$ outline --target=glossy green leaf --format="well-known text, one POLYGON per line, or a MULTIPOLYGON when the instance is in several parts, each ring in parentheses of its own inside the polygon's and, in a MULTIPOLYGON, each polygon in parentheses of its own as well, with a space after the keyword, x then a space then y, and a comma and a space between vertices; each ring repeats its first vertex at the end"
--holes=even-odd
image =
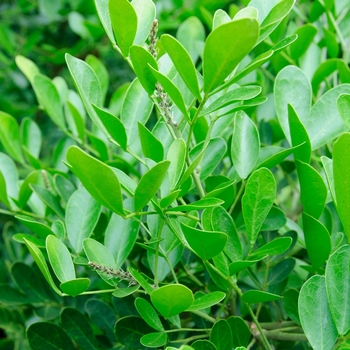
POLYGON ((64 219, 64 212, 61 206, 57 197, 49 190, 41 186, 34 184, 29 185, 32 189, 43 202, 44 203, 56 213, 60 219, 64 219))
POLYGON ((317 275, 310 278, 302 287, 300 293, 298 306, 301 324, 307 338, 314 350, 331 350, 338 336, 336 327, 331 314, 328 303, 324 276, 317 275))
POLYGON ((292 238, 290 237, 278 237, 270 242, 255 250, 250 254, 249 259, 261 259, 268 255, 278 255, 283 253, 291 246, 292 242, 292 238))
POLYGON ((33 83, 34 78, 39 72, 40 74, 38 67, 32 61, 27 58, 26 58, 23 56, 19 55, 15 57, 15 60, 18 67, 20 69, 30 82, 32 85, 33 83))
POLYGON ((231 329, 229 325, 226 320, 221 319, 216 322, 215 323, 211 330, 209 339, 215 346, 217 350, 229 350, 233 348, 233 343, 231 329))
POLYGON ((60 287, 63 292, 70 296, 76 296, 84 292, 89 288, 90 284, 90 280, 87 278, 77 278, 75 279, 66 281, 60 284, 60 287))
POLYGON ((99 330, 103 332, 104 336, 105 334, 111 343, 116 341, 116 336, 114 332, 114 326, 117 320, 116 314, 113 308, 108 304, 100 300, 96 299, 88 299, 85 305, 85 310, 89 316, 93 324, 98 327, 99 330))
POLYGON ((113 296, 117 298, 123 298, 128 296, 132 294, 137 291, 140 287, 140 285, 139 284, 134 286, 125 288, 120 288, 116 290, 112 293, 113 296))
POLYGON ((249 19, 243 18, 220 26, 210 33, 205 44, 203 58, 204 84, 204 92, 207 93, 211 91, 223 82, 223 81, 234 69, 238 64, 250 51, 254 46, 258 38, 259 32, 259 26, 257 21, 253 19, 249 19))
POLYGON ((2 199, 6 200, 11 208, 16 208, 16 206, 13 202, 11 198, 18 198, 18 172, 15 164, 13 160, 7 155, 3 153, 0 153, 0 169, 1 177, 0 181, 1 187, 1 193, 2 199))
POLYGON ((184 46, 177 40, 173 37, 167 34, 163 34, 161 38, 161 42, 171 59, 180 75, 189 89, 198 100, 201 100, 201 96, 199 88, 197 73, 194 65, 190 55, 184 46))
MULTIPOLYGON (((203 182, 216 168, 219 164, 224 156, 226 152, 227 148, 226 142, 220 137, 215 137, 210 140, 208 145, 204 152, 202 162, 201 160, 200 166, 196 165, 196 161, 197 157, 202 157, 201 155, 204 143, 204 141, 196 145, 196 147, 191 150, 190 154, 190 158, 192 162, 191 166, 186 170, 186 172, 193 167, 194 165, 194 169, 192 169, 191 174, 195 168, 197 172, 200 172, 200 178, 203 182)), ((185 173, 181 181, 182 183, 185 177, 185 173)))
POLYGON ((283 298, 283 302, 284 308, 289 318, 298 324, 300 324, 299 314, 298 309, 298 305, 299 291, 295 289, 289 289, 284 292, 283 298))
POLYGON ((218 303, 225 298, 226 294, 220 291, 216 291, 208 294, 205 294, 197 298, 195 298, 193 304, 186 311, 202 310, 210 307, 217 304, 218 303))
POLYGON ((67 204, 65 218, 67 233, 68 238, 75 252, 78 253, 82 251, 83 247, 82 243, 84 239, 90 237, 99 219, 101 210, 101 204, 95 201, 86 190, 83 186, 72 194, 67 204))
POLYGON ((251 332, 248 325, 247 324, 241 317, 235 316, 231 316, 226 320, 230 327, 232 335, 233 347, 234 348, 235 348, 241 345, 245 346, 249 346, 251 336, 251 332))
POLYGON ((97 342, 90 324, 89 323, 84 315, 75 308, 68 307, 63 310, 60 316, 62 326, 72 340, 74 340, 81 348, 92 350, 97 349, 97 342))
POLYGON ((260 151, 258 163, 257 169, 258 168, 264 167, 270 169, 281 163, 287 157, 294 152, 297 148, 302 147, 301 145, 298 146, 286 149, 281 148, 273 146, 269 146, 261 148, 260 151))
POLYGON ((276 183, 271 171, 265 168, 258 169, 250 177, 246 186, 245 192, 242 198, 242 211, 247 233, 251 246, 253 246, 258 236, 260 230, 268 214, 272 207, 276 194, 276 183))
POLYGON ((317 219, 319 218, 322 213, 324 209, 327 197, 327 189, 323 179, 321 175, 312 167, 310 165, 300 161, 296 162, 298 172, 301 190, 301 199, 304 210, 305 213, 312 216, 317 219))
POLYGON ((337 107, 341 117, 345 125, 349 128, 350 128, 350 116, 349 118, 350 110, 350 94, 342 94, 338 97, 337 102, 337 107))
POLYGON ((187 205, 182 205, 170 208, 167 210, 168 212, 177 211, 186 211, 186 212, 194 210, 202 210, 204 209, 218 206, 224 203, 222 200, 215 198, 204 198, 206 199, 201 199, 197 201, 187 205))
POLYGON ((104 243, 105 245, 113 255, 117 266, 121 267, 125 261, 132 250, 134 246, 139 230, 140 224, 138 221, 130 219, 126 220, 116 214, 112 214, 105 232, 105 236, 104 243))
POLYGON ((309 120, 306 126, 311 142, 313 150, 317 149, 340 135, 348 129, 341 116, 337 108, 337 100, 340 95, 345 94, 350 94, 350 84, 342 84, 335 87, 325 93, 314 105, 311 110, 309 120))
POLYGON ((46 237, 50 235, 54 235, 54 233, 49 226, 46 225, 40 222, 36 221, 32 218, 28 216, 23 215, 19 215, 15 217, 23 224, 27 227, 34 233, 38 235, 40 237, 46 239, 46 237))
POLYGON ((147 347, 153 348, 157 348, 161 347, 167 343, 168 339, 167 334, 163 332, 152 332, 154 333, 149 333, 143 336, 142 337, 140 340, 141 344, 147 347))
POLYGON ((156 7, 152 0, 133 0, 131 3, 137 15, 137 30, 135 38, 134 43, 138 45, 142 45, 145 41, 149 35, 151 27, 156 15, 156 7))
POLYGON ((260 142, 259 138, 259 134, 257 129, 253 121, 245 114, 245 113, 241 112, 236 115, 231 147, 231 155, 232 161, 239 176, 243 179, 247 178, 250 173, 256 165, 259 155, 260 142))
POLYGON ((54 177, 54 183, 56 191, 64 202, 64 203, 68 203, 68 201, 70 197, 76 189, 72 183, 72 182, 67 179, 64 176, 57 174, 54 177))
POLYGON ((117 322, 115 326, 115 333, 117 338, 120 343, 129 348, 140 349, 142 346, 140 342, 142 336, 149 333, 154 330, 141 318, 136 316, 128 316, 126 317, 120 318, 117 322))
POLYGON ((214 13, 212 30, 214 30, 219 26, 226 23, 230 22, 231 20, 230 16, 223 10, 219 9, 214 13))
POLYGON ((142 298, 136 298, 135 301, 135 306, 138 311, 140 315, 147 324, 156 330, 161 331, 165 330, 160 320, 156 311, 155 311, 153 307, 146 299, 142 298))
POLYGON ((181 192, 181 189, 179 189, 162 198, 160 202, 160 207, 162 208, 166 208, 172 204, 174 202, 181 192))
POLYGON ((196 350, 216 350, 216 348, 214 344, 208 340, 197 340, 191 344, 191 347, 196 350))
POLYGON ((188 114, 186 105, 182 94, 178 87, 165 75, 150 67, 154 76, 161 85, 164 90, 168 95, 173 102, 179 109, 184 116, 188 119, 189 119, 189 115, 188 114))
POLYGON ((26 148, 30 153, 32 155, 36 158, 39 158, 40 151, 41 149, 42 137, 41 132, 38 126, 34 121, 29 118, 24 118, 21 123, 21 128, 20 132, 21 136, 22 146, 25 146, 26 148))
POLYGON ((344 230, 348 238, 348 241, 350 241, 350 220, 349 216, 350 200, 350 185, 349 181, 350 173, 349 153, 350 141, 350 133, 343 133, 339 138, 334 144, 333 149, 333 165, 334 187, 335 196, 337 207, 337 211, 344 228, 344 230))
POLYGON ((153 107, 153 103, 149 97, 147 93, 143 88, 138 79, 135 79, 131 84, 128 89, 124 100, 121 112, 121 120, 126 130, 127 135, 128 145, 132 144, 135 139, 138 139, 138 121, 145 125, 151 113, 153 107))
POLYGON ((75 272, 74 267, 70 253, 68 249, 59 239, 52 235, 49 235, 46 239, 46 248, 51 266, 56 276, 61 282, 65 282, 69 280, 75 279, 75 272))
POLYGON ((332 316, 339 334, 343 335, 347 334, 350 328, 350 297, 349 293, 350 287, 350 245, 344 245, 335 251, 329 258, 326 268, 325 280, 329 305, 332 316))
POLYGON ((110 41, 114 44, 116 43, 114 38, 111 21, 109 13, 109 9, 108 6, 109 0, 94 0, 96 8, 99 18, 108 37, 110 41))
MULTIPOLYGON (((325 171, 326 176, 329 190, 330 192, 334 203, 336 204, 336 199, 334 183, 334 177, 333 164, 333 160, 325 156, 322 156, 321 159, 323 167, 325 171)), ((336 151, 335 154, 337 153, 336 151)))
MULTIPOLYGON (((259 43, 269 36, 278 26, 285 17, 287 16, 294 6, 295 0, 284 0, 277 3, 268 14, 264 19, 261 24, 260 29, 259 43)), ((272 3, 275 4, 275 2, 272 3)))
POLYGON ((151 67, 158 71, 158 65, 154 57, 146 49, 141 46, 133 45, 130 49, 130 56, 134 69, 135 73, 144 89, 146 90, 149 95, 153 95, 156 88, 157 78, 152 72, 151 67))
POLYGON ((243 301, 249 304, 257 303, 261 303, 273 301, 277 300, 282 299, 282 296, 262 291, 256 290, 250 290, 244 293, 243 292, 242 299, 243 301))
POLYGON ((127 0, 110 0, 108 4, 109 8, 110 17, 115 37, 118 45, 120 49, 124 56, 128 56, 130 47, 133 43, 136 35, 137 29, 137 15, 131 3, 127 0))
POLYGON ((185 286, 180 284, 169 284, 154 290, 151 294, 151 300, 156 309, 166 318, 176 315, 186 310, 192 304, 194 300, 193 296, 192 291, 185 286), (176 298, 173 296, 176 295, 176 298))
POLYGON ((298 59, 305 53, 312 42, 314 38, 317 33, 317 28, 308 22, 307 24, 301 26, 297 28, 298 29, 294 33, 298 35, 298 40, 295 41, 290 47, 290 52, 292 59, 296 60, 298 59))
POLYGON ((94 105, 92 105, 96 113, 96 114, 112 138, 112 139, 116 141, 125 152, 127 148, 127 138, 126 131, 123 124, 120 120, 120 119, 116 117, 110 113, 105 110, 100 108, 93 104, 94 105))
POLYGON ((171 162, 168 170, 169 188, 174 188, 177 184, 184 170, 185 165, 186 149, 186 145, 183 139, 175 139, 169 148, 167 155, 167 159, 171 162))
POLYGON ((286 223, 287 219, 285 214, 282 210, 277 207, 273 206, 267 216, 261 228, 261 231, 269 231, 278 230, 283 227, 286 223))
POLYGON ((291 141, 288 114, 288 105, 292 106, 300 121, 306 128, 308 130, 307 125, 311 107, 311 96, 312 94, 310 82, 304 72, 300 68, 290 65, 281 70, 276 77, 274 91, 275 104, 278 120, 289 143, 292 144, 291 141))
POLYGON ((18 124, 16 120, 10 115, 6 113, 0 111, 0 140, 6 152, 15 160, 23 164, 24 160, 21 150, 20 135, 18 124))
POLYGON ((293 147, 301 145, 294 150, 294 154, 295 160, 298 160, 308 164, 311 158, 311 143, 308 135, 306 130, 304 126, 300 120, 293 107, 288 103, 288 116, 289 126, 291 137, 291 142, 293 147))
POLYGON ((152 293, 154 289, 152 287, 140 273, 135 269, 129 266, 129 268, 128 268, 130 272, 134 278, 142 287, 148 294, 150 294, 152 293))
POLYGON ((138 129, 140 137, 141 145, 144 156, 153 160, 156 162, 159 162, 163 160, 164 156, 164 149, 162 143, 154 136, 152 132, 147 129, 142 123, 138 122, 138 129))
POLYGON ((303 212, 303 224, 305 239, 306 248, 310 259, 311 263, 315 270, 318 270, 324 263, 328 258, 331 251, 331 241, 329 233, 325 226, 322 223, 311 216, 303 212))
POLYGON ((43 254, 38 247, 37 247, 32 243, 24 239, 25 243, 29 250, 34 260, 38 266, 40 270, 51 287, 57 294, 62 295, 61 291, 58 289, 53 280, 51 275, 47 264, 43 254))
POLYGON ((153 197, 159 189, 165 177, 167 171, 169 167, 170 163, 169 161, 162 161, 156 165, 143 175, 135 191, 134 202, 134 208, 135 212, 140 211, 153 197))
MULTIPOLYGON (((96 263, 102 266, 109 268, 115 269, 116 267, 115 261, 113 256, 111 252, 102 244, 95 240, 90 238, 86 238, 83 242, 83 247, 86 255, 90 262, 96 263)), ((108 275, 101 272, 97 270, 97 272, 104 281, 113 286, 116 284, 110 279, 108 275)))
POLYGON ((104 65, 96 56, 89 54, 86 58, 85 60, 88 65, 92 68, 96 75, 100 83, 102 96, 102 101, 104 101, 109 87, 109 74, 105 66, 104 65))
POLYGON ((65 55, 66 62, 77 89, 79 93, 85 108, 94 124, 98 127, 103 131, 105 130, 103 125, 101 122, 92 106, 92 104, 102 108, 102 100, 103 100, 101 87, 98 78, 93 70, 87 63, 68 54, 65 55))
POLYGON ((222 96, 216 99, 208 106, 202 110, 201 115, 206 115, 225 107, 235 102, 239 101, 243 101, 252 99, 257 96, 261 93, 261 87, 257 86, 243 86, 245 87, 240 87, 230 91, 226 93, 222 96))
POLYGON ((211 216, 211 225, 213 230, 216 231, 222 232, 227 234, 227 242, 224 250, 226 254, 232 261, 241 260, 243 256, 241 243, 237 232, 236 227, 232 218, 228 213, 223 207, 217 207, 212 210, 211 216))
POLYGON ((38 322, 30 325, 26 333, 29 344, 31 349, 36 350, 42 349, 44 348, 48 350, 74 350, 76 349, 72 341, 65 331, 62 328, 55 324, 46 322, 38 322))
POLYGON ((78 177, 91 196, 107 208, 120 215, 124 216, 121 188, 119 180, 111 168, 105 164, 89 155, 76 146, 69 147, 67 154, 67 160, 76 176, 78 177), (100 180, 97 183, 96 179, 100 180))
POLYGON ((195 252, 198 256, 204 260, 208 260, 219 254, 224 248, 226 244, 227 240, 227 234, 222 232, 212 231, 205 231, 199 230, 183 224, 181 224, 182 231, 189 245, 195 252))
POLYGON ((282 261, 273 267, 269 275, 268 279, 268 283, 271 287, 271 285, 275 285, 285 280, 293 270, 295 266, 295 260, 291 258, 282 261))
POLYGON ((65 122, 62 105, 59 94, 56 87, 50 79, 40 74, 39 74, 34 77, 33 86, 37 95, 39 102, 45 110, 54 123, 62 129, 65 130, 66 128, 65 122))

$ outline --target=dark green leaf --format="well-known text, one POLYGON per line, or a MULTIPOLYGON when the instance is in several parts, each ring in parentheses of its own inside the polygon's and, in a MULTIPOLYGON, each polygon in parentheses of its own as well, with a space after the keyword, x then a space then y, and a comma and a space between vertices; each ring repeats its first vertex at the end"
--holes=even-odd
POLYGON ((238 347, 239 346, 248 346, 250 342, 251 334, 251 332, 247 324, 241 317, 235 316, 231 316, 226 320, 230 327, 232 335, 233 347, 234 348, 238 347))
POLYGON ((141 298, 136 298, 135 301, 135 306, 140 315, 147 324, 156 330, 161 331, 165 330, 164 329, 164 328, 158 316, 158 315, 151 304, 145 299, 141 298))
POLYGON ((214 324, 210 333, 210 342, 212 342, 218 350, 232 350, 233 346, 233 341, 232 336, 231 329, 227 321, 222 319, 221 319, 214 324))
POLYGON ((162 332, 152 332, 154 333, 149 333, 143 336, 142 337, 140 340, 141 344, 148 347, 153 348, 158 348, 166 344, 168 340, 167 335, 166 333, 162 332))
POLYGON ((242 296, 242 300, 247 303, 249 304, 258 303, 262 303, 282 299, 282 296, 262 291, 256 290, 252 290, 245 292, 242 296))
POLYGON ((269 285, 274 285, 279 283, 285 280, 293 270, 295 266, 295 260, 291 258, 282 261, 273 267, 270 273, 267 281, 269 285))

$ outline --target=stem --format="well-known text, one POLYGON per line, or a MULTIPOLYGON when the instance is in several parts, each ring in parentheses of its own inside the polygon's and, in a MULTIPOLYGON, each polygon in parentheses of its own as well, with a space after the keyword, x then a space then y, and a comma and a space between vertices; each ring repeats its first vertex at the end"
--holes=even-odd
POLYGON ((264 334, 267 338, 276 340, 295 341, 302 342, 306 342, 308 341, 305 335, 300 333, 288 333, 273 331, 264 331, 264 334))
POLYGON ((171 343, 181 343, 186 344, 193 341, 197 339, 208 338, 208 335, 206 334, 202 334, 204 335, 199 335, 190 337, 185 339, 172 340, 171 343))
POLYGON ((236 196, 234 201, 229 210, 228 213, 231 215, 234 209, 242 194, 245 187, 245 182, 243 178, 242 181, 241 186, 236 196))
MULTIPOLYGON (((159 246, 160 242, 159 241, 156 245, 155 261, 154 274, 154 283, 158 288, 158 272, 159 254, 159 246)), ((164 221, 162 219, 160 225, 160 226, 157 233, 157 239, 159 239, 161 238, 162 230, 164 225, 164 221)))
MULTIPOLYGON (((84 292, 78 295, 98 294, 106 293, 110 293, 116 291, 116 288, 112 289, 102 290, 93 291, 90 291, 84 292)), ((62 296, 69 296, 71 295, 65 294, 63 292, 62 296)))
POLYGON ((200 220, 199 218, 189 214, 181 212, 167 211, 169 212, 166 212, 167 215, 172 216, 181 216, 186 217, 193 220, 197 221, 201 221, 200 220))
POLYGON ((165 330, 164 333, 170 333, 186 331, 195 332, 208 332, 211 330, 209 329, 201 329, 185 328, 180 328, 182 329, 177 329, 165 330))
POLYGON ((216 321, 216 319, 202 312, 197 310, 192 310, 194 311, 189 311, 192 313, 214 324, 216 321))

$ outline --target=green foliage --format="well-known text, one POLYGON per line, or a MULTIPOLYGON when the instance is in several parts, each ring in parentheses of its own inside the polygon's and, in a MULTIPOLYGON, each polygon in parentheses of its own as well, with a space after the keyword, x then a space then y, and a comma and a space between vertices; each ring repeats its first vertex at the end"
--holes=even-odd
POLYGON ((16 348, 23 349, 133 349, 154 348, 194 350, 269 349, 345 349, 349 346, 350 304, 349 138, 349 10, 344 1, 313 2, 288 0, 250 1, 172 1, 133 0, 57 1, 40 0, 38 20, 32 21, 35 4, 21 1, 16 6, 2 5, 6 14, 20 16, 18 28, 6 20, 0 26, 0 63, 9 67, 1 89, 0 136, 0 209, 2 230, 0 270, 0 326, 7 338, 0 342, 0 349, 16 348), (28 43, 18 47, 20 35, 27 27, 28 43), (21 98, 12 93, 22 88, 21 98), (55 39, 61 47, 51 46, 55 39))

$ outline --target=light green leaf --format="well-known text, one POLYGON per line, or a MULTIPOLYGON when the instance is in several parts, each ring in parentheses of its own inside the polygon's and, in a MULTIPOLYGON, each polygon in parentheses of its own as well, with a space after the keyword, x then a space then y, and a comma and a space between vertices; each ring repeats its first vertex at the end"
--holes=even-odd
POLYGON ((328 300, 331 313, 339 334, 343 335, 347 334, 350 328, 350 297, 349 293, 350 287, 350 245, 344 245, 332 254, 329 259, 326 268, 326 284, 328 300))
POLYGON ((311 98, 312 92, 310 83, 304 72, 298 67, 289 65, 280 71, 276 77, 275 84, 274 93, 276 113, 282 129, 289 143, 292 144, 291 141, 288 117, 288 105, 290 104, 299 118, 301 123, 308 129, 307 125, 311 107, 311 98))
POLYGON ((184 170, 185 165, 186 149, 186 145, 184 139, 175 139, 169 148, 167 155, 167 159, 171 162, 168 171, 169 186, 172 190, 176 186, 184 170))
POLYGON ((114 38, 112 26, 109 12, 109 8, 108 6, 109 0, 94 0, 97 12, 104 29, 110 41, 114 44, 116 43, 114 38))
POLYGON ((334 187, 335 196, 337 207, 337 211, 344 228, 344 230, 348 238, 348 242, 350 242, 350 219, 349 215, 350 205, 350 185, 349 181, 350 173, 350 133, 343 133, 339 138, 334 144, 333 149, 333 165, 334 187))
POLYGON ((221 8, 214 13, 212 30, 214 30, 219 26, 226 23, 229 23, 231 20, 230 16, 223 10, 221 8))
POLYGON ((120 119, 116 117, 107 111, 98 107, 94 104, 92 105, 95 111, 97 116, 101 121, 107 131, 113 139, 114 140, 119 144, 122 149, 126 151, 127 147, 127 138, 126 131, 123 124, 120 120, 120 119))
POLYGON ((76 146, 69 147, 67 154, 67 160, 75 174, 80 180, 84 186, 92 196, 95 199, 107 208, 120 215, 124 216, 121 187, 118 178, 110 167, 89 155, 76 146))
POLYGON ((52 231, 50 227, 40 222, 36 221, 32 218, 28 216, 20 215, 19 215, 15 217, 24 225, 29 228, 32 232, 36 234, 40 237, 44 239, 46 239, 47 236, 51 235, 55 235, 53 231, 52 231))
POLYGON ((203 61, 204 81, 204 92, 208 93, 217 87, 234 69, 238 64, 251 50, 254 46, 258 38, 259 32, 259 25, 257 21, 253 19, 249 19, 243 18, 220 26, 209 34, 205 44, 203 61))
POLYGON ((148 96, 147 92, 143 88, 138 79, 135 79, 131 84, 128 89, 122 106, 121 115, 121 120, 126 130, 127 135, 128 145, 132 144, 135 139, 138 139, 138 121, 145 125, 150 115, 153 107, 153 102, 148 96))
POLYGON ((216 198, 204 198, 194 202, 193 202, 189 204, 182 205, 174 207, 168 209, 167 212, 180 211, 184 211, 186 212, 194 210, 202 210, 207 208, 216 207, 224 203, 225 202, 221 200, 216 198))
POLYGON ((134 8, 128 0, 109 0, 108 6, 111 22, 116 40, 119 47, 121 51, 124 56, 128 56, 130 47, 133 43, 136 35, 138 23, 137 15, 134 8))
POLYGON ((166 333, 162 332, 153 332, 145 335, 140 339, 141 344, 147 347, 152 348, 158 348, 163 346, 168 342, 168 338, 166 333))
POLYGON ((230 91, 226 93, 222 96, 217 99, 207 107, 203 109, 200 115, 206 115, 231 104, 238 101, 242 101, 251 99, 259 95, 262 89, 258 86, 243 86, 245 87, 240 87, 230 91))
POLYGON ((139 231, 140 222, 132 219, 128 219, 126 220, 116 214, 112 214, 109 222, 105 232, 105 236, 104 243, 106 247, 110 250, 114 257, 118 267, 122 266, 133 248, 139 231))
POLYGON ((338 97, 337 102, 337 107, 341 117, 344 123, 347 127, 348 128, 350 128, 350 94, 342 94, 338 97))
POLYGON ((33 81, 35 76, 39 73, 40 73, 38 67, 30 60, 24 57, 25 56, 18 55, 15 59, 16 63, 19 68, 27 78, 33 86, 33 81))
POLYGON ((187 86, 197 99, 201 101, 201 96, 199 88, 197 73, 194 65, 190 55, 184 46, 177 40, 173 37, 167 34, 163 34, 161 38, 161 42, 175 66, 177 70, 187 86))
POLYGON ((138 122, 138 127, 141 143, 143 153, 146 158, 149 158, 155 161, 155 162, 159 162, 163 160, 164 156, 164 149, 162 143, 154 136, 152 132, 147 129, 142 123, 138 122))
POLYGON ((5 200, 9 204, 11 208, 17 208, 11 199, 12 198, 18 198, 18 172, 15 164, 13 160, 9 156, 5 154, 0 152, 0 171, 2 175, 1 178, 2 196, 5 200))
POLYGON ((157 164, 142 176, 138 185, 135 191, 134 200, 134 208, 135 212, 140 211, 153 197, 159 189, 165 177, 170 164, 170 161, 163 161, 157 164))
POLYGON ((143 45, 145 41, 149 35, 152 24, 156 16, 156 6, 152 0, 132 0, 131 3, 137 15, 137 28, 136 35, 134 41, 135 45, 143 45))
POLYGON ((42 137, 41 132, 38 126, 32 119, 28 118, 24 118, 21 123, 21 131, 20 129, 21 139, 22 145, 25 146, 30 153, 32 155, 36 158, 39 158, 40 151, 41 147, 42 137))
POLYGON ((0 140, 6 152, 15 160, 21 163, 24 163, 24 159, 22 153, 20 139, 20 134, 18 124, 16 120, 10 115, 6 113, 0 111, 0 140))
POLYGON ((265 168, 261 168, 253 173, 249 179, 246 186, 245 192, 242 198, 242 211, 247 233, 251 246, 254 245, 264 221, 272 207, 276 194, 276 183, 271 171, 265 168))
POLYGON ((46 248, 51 266, 55 274, 60 282, 66 282, 75 279, 75 272, 73 262, 69 251, 65 245, 59 239, 52 235, 49 235, 46 239, 46 248))
POLYGON ((341 117, 341 116, 337 108, 337 99, 342 94, 350 94, 350 84, 343 84, 333 88, 325 93, 314 105, 311 110, 309 120, 306 126, 311 142, 313 150, 317 149, 335 138, 348 129, 341 117))
POLYGON ((227 240, 227 234, 222 232, 212 231, 205 231, 196 229, 181 223, 181 227, 184 235, 189 245, 194 251, 198 256, 204 260, 208 260, 212 258, 222 252, 226 244, 227 240))
POLYGON ((292 59, 296 61, 298 59, 305 53, 312 42, 314 38, 318 31, 316 27, 313 25, 309 23, 306 24, 301 26, 296 29, 295 34, 298 35, 298 40, 295 41, 290 47, 290 54, 292 59))
POLYGON ((135 299, 135 306, 140 315, 147 324, 156 330, 161 331, 165 330, 159 318, 157 313, 154 309, 153 306, 145 299, 139 297, 135 299))
POLYGON ((255 166, 258 160, 260 149, 260 145, 259 134, 257 128, 254 123, 244 112, 241 112, 236 115, 231 147, 231 153, 232 161, 239 176, 243 179, 247 178, 248 176, 255 166))
POLYGON ((133 45, 130 49, 130 56, 133 66, 135 73, 144 89, 146 90, 149 95, 153 95, 156 88, 155 86, 157 82, 157 80, 152 71, 151 67, 158 71, 158 65, 155 59, 146 49, 141 46, 133 45))
POLYGON ((158 81, 161 85, 164 90, 169 96, 174 103, 179 109, 186 118, 189 119, 188 113, 187 112, 187 108, 183 97, 180 91, 176 85, 165 75, 155 70, 154 68, 150 67, 150 70, 151 68, 153 74, 158 81))
POLYGON ((86 58, 85 60, 88 65, 92 68, 96 75, 100 83, 101 88, 102 100, 103 101, 104 101, 108 91, 109 85, 109 74, 105 66, 104 65, 96 56, 89 54, 86 58))
POLYGON ((329 233, 326 227, 322 223, 311 216, 303 212, 303 224, 305 239, 306 248, 312 265, 316 271, 323 265, 328 258, 331 251, 331 241, 329 233))
POLYGON ((179 314, 187 309, 192 304, 194 300, 193 296, 192 291, 185 286, 180 284, 169 284, 154 290, 151 294, 151 300, 156 309, 166 318, 179 314), (173 296, 176 295, 176 298, 173 296))
POLYGON ((205 294, 197 298, 195 298, 193 303, 186 311, 202 310, 210 307, 217 304, 218 303, 225 298, 226 294, 220 291, 216 291, 208 294, 205 294))
POLYGON ((99 219, 101 210, 101 204, 95 201, 90 195, 84 187, 82 187, 73 193, 67 204, 65 216, 65 222, 67 231, 67 235, 72 247, 76 253, 80 253, 82 251, 83 247, 82 243, 84 239, 90 237, 99 219))
POLYGON ((30 252, 34 260, 43 274, 46 280, 49 284, 51 287, 57 294, 62 295, 62 292, 58 289, 53 280, 51 275, 47 264, 43 254, 37 246, 31 242, 27 241, 29 240, 24 239, 24 241, 30 252))
POLYGON ((130 266, 127 268, 133 277, 141 286, 145 291, 146 293, 150 294, 152 293, 154 289, 152 287, 143 276, 141 273, 140 273, 135 269, 130 266))
POLYGON ((317 276, 313 276, 302 286, 300 293, 298 306, 301 324, 307 338, 314 350, 331 350, 338 336, 336 327, 332 318, 328 303, 326 290, 325 277, 318 275, 317 276))
POLYGON ((98 107, 102 107, 102 99, 103 101, 101 86, 97 76, 91 67, 87 63, 68 54, 65 55, 66 62, 77 89, 79 93, 86 110, 94 123, 98 127, 103 131, 105 131, 104 127, 101 122, 92 106, 93 103, 98 107))
POLYGON ((58 91, 56 87, 50 79, 43 75, 39 74, 34 77, 33 86, 39 102, 46 111, 48 115, 57 126, 63 130, 66 130, 66 126, 63 111, 63 106, 58 91))

